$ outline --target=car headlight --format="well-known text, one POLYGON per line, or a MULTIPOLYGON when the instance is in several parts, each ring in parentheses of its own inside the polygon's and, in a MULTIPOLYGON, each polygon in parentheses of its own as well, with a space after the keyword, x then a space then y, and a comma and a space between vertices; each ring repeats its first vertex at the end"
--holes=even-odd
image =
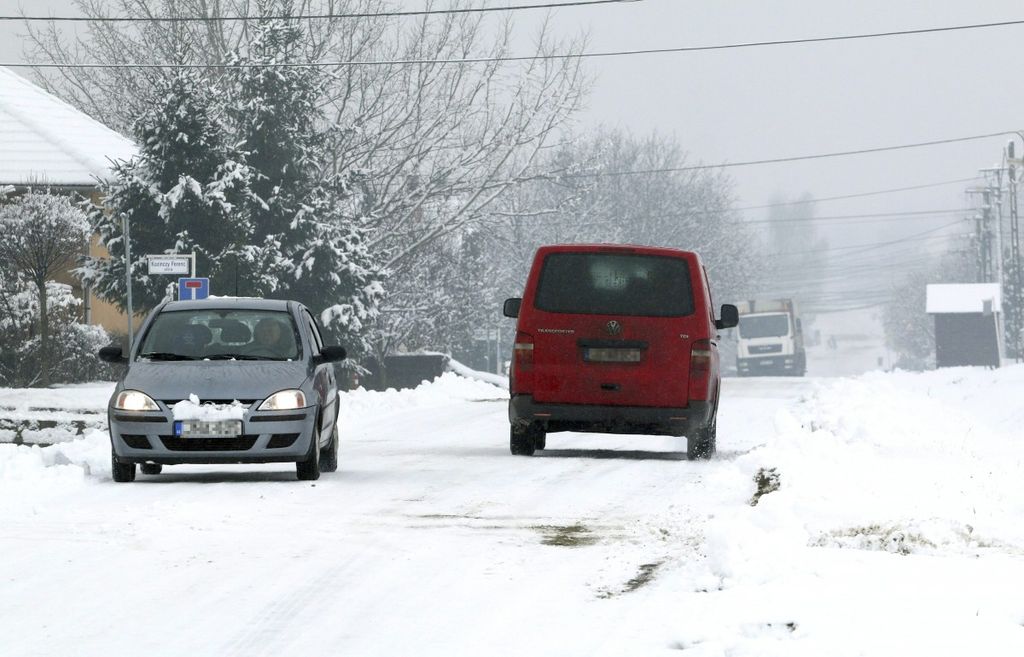
POLYGON ((144 393, 134 390, 126 390, 119 393, 114 404, 114 408, 119 410, 136 411, 159 411, 160 409, 153 399, 144 393))
POLYGON ((306 399, 304 394, 301 390, 294 389, 290 390, 283 390, 275 393, 269 397, 259 406, 258 410, 263 411, 270 411, 291 410, 301 408, 306 406, 306 399))

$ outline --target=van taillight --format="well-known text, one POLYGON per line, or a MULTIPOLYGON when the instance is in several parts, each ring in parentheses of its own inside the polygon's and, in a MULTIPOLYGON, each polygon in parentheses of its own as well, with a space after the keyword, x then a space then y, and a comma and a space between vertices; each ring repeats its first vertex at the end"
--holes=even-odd
POLYGON ((519 330, 515 337, 513 348, 512 370, 510 379, 512 392, 530 392, 532 388, 534 352, 534 341, 532 336, 519 330))
POLYGON ((689 377, 689 398, 695 400, 709 400, 711 392, 710 388, 713 353, 710 340, 698 340, 693 343, 691 350, 690 372, 689 377))

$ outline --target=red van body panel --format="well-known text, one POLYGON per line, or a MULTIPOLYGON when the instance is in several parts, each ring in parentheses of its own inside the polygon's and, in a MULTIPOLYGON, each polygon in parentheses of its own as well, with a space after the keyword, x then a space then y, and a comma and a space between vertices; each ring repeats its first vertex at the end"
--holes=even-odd
MULTIPOLYGON (((580 428, 590 423, 618 432, 629 432, 632 424, 638 432, 682 434, 688 427, 708 421, 708 413, 713 414, 719 387, 719 366, 713 310, 705 271, 698 254, 674 249, 615 245, 561 245, 541 247, 534 258, 519 312, 510 389, 513 399, 510 418, 526 413, 534 416, 518 419, 544 422, 548 431, 580 428), (634 312, 615 313, 550 311, 538 306, 538 294, 548 257, 566 254, 585 256, 592 254, 629 257, 609 259, 617 263, 656 263, 657 271, 675 273, 670 291, 651 274, 640 283, 657 286, 657 292, 635 292, 627 286, 637 282, 623 279, 622 299, 636 299, 640 309, 634 312), (644 308, 641 303, 645 294, 671 303, 644 308), (689 285, 679 283, 684 271, 689 285)), ((603 262, 599 257, 586 260, 591 272, 603 262)), ((570 297, 577 292, 569 288, 561 293, 570 297)), ((586 285, 580 285, 579 294, 585 294, 586 285)), ((637 269, 646 275, 642 264, 637 269)), ((608 276, 626 276, 617 272, 608 276)))

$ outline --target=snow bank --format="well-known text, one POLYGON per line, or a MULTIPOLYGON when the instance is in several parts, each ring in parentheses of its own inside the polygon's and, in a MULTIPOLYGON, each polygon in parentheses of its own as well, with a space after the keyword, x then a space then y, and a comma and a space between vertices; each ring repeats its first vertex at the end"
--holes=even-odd
POLYGON ((1014 655, 1024 650, 1024 604, 1010 583, 1024 577, 1024 489, 1020 426, 1024 416, 1024 366, 993 371, 967 368, 923 373, 874 373, 821 386, 795 406, 778 410, 773 438, 709 476, 708 485, 741 492, 731 504, 714 512, 705 527, 705 572, 687 582, 704 593, 698 611, 677 625, 685 647, 695 655, 746 654, 769 655, 855 654, 860 655, 1014 655), (779 476, 779 489, 753 500, 755 476, 772 467, 779 476))
POLYGON ((449 359, 448 364, 448 368, 453 372, 464 377, 481 381, 497 386, 505 390, 509 390, 509 381, 508 377, 481 371, 474 370, 453 359, 449 359))
POLYGON ((70 482, 80 482, 91 476, 110 478, 110 442, 106 430, 89 430, 82 438, 44 448, 22 445, 0 445, 0 483, 20 482, 34 484, 51 484, 57 481, 70 482))
POLYGON ((362 388, 342 394, 340 420, 343 426, 348 423, 400 410, 442 407, 456 401, 465 401, 472 402, 502 400, 508 399, 508 392, 480 380, 465 377, 452 372, 447 372, 431 382, 425 382, 415 389, 375 391, 369 391, 362 388))

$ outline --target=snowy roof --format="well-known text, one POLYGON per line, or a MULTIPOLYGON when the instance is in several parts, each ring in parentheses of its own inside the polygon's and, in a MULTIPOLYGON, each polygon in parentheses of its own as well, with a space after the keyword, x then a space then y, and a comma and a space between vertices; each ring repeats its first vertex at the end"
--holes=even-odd
POLYGON ((11 184, 43 183, 64 186, 94 186, 97 178, 107 177, 110 170, 110 159, 128 159, 137 152, 133 142, 8 69, 0 66, 0 159, 0 185, 11 184))
POLYGON ((969 313, 984 313, 984 304, 987 300, 992 302, 991 312, 1001 312, 1001 292, 1000 285, 996 283, 983 283, 979 284, 929 284, 926 288, 926 312, 930 314, 969 313))

